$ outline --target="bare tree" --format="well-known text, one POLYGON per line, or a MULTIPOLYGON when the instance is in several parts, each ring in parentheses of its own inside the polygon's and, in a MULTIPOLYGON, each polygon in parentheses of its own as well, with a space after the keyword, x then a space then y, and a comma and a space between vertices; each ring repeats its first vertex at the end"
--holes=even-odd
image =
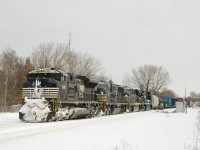
POLYGON ((153 77, 151 88, 151 89, 153 92, 155 94, 161 90, 162 88, 167 87, 168 83, 169 85, 170 80, 170 76, 168 71, 161 66, 160 66, 154 71, 156 71, 153 77))
POLYGON ((52 59, 51 57, 52 55, 52 51, 54 47, 54 44, 52 43, 43 43, 39 44, 39 46, 33 49, 32 56, 32 63, 34 67, 38 67, 43 68, 51 67, 51 63, 52 59))
POLYGON ((62 43, 57 43, 56 47, 53 49, 51 59, 52 57, 52 67, 60 70, 64 70, 68 69, 66 67, 68 55, 70 53, 69 48, 70 47, 66 44, 62 43))
POLYGON ((15 51, 9 47, 7 47, 0 55, 0 99, 0 105, 5 105, 3 106, 9 105, 18 104, 19 99, 21 98, 22 90, 21 91, 24 81, 25 83, 26 78, 25 77, 27 73, 32 67, 31 63, 30 62, 30 58, 27 58, 25 63, 24 64, 24 59, 17 56, 15 51))
POLYGON ((160 97, 176 97, 176 95, 174 91, 166 88, 164 88, 159 94, 160 97))
POLYGON ((90 77, 96 77, 98 73, 100 73, 102 69, 101 64, 101 62, 99 61, 100 60, 92 56, 87 53, 79 53, 79 64, 78 73, 82 75, 84 75, 90 77))
POLYGON ((143 65, 145 66, 140 67, 137 69, 133 69, 132 76, 131 80, 134 85, 142 90, 147 91, 151 90, 153 93, 154 94, 155 94, 161 90, 163 88, 167 86, 170 81, 170 77, 168 72, 161 66, 157 67, 159 66, 147 65, 143 65))
POLYGON ((32 66, 30 58, 29 57, 24 60, 23 58, 19 58, 19 60, 16 67, 16 74, 17 84, 15 90, 17 93, 16 97, 18 98, 17 101, 18 99, 18 104, 21 104, 22 100, 22 90, 21 90, 23 86, 23 85, 27 79, 26 78, 27 73, 32 69, 32 66))
POLYGON ((193 91, 190 92, 190 97, 193 98, 197 98, 197 93, 193 91))
POLYGON ((123 81, 122 79, 122 84, 125 86, 131 87, 132 86, 131 83, 131 76, 128 74, 124 74, 123 81))
POLYGON ((67 53, 67 57, 65 59, 66 63, 65 68, 66 71, 72 73, 72 74, 76 74, 79 73, 78 66, 79 68, 80 62, 79 64, 80 60, 79 54, 74 51, 70 51, 67 53))
POLYGON ((24 71, 23 71, 25 75, 31 70, 33 66, 32 65, 30 57, 27 57, 25 60, 24 71))
POLYGON ((96 77, 101 78, 106 78, 106 76, 101 73, 102 70, 101 63, 98 59, 86 53, 77 52, 72 49, 69 49, 69 45, 68 44, 60 43, 55 44, 51 43, 42 43, 36 48, 34 48, 34 50, 32 54, 32 63, 34 67, 53 67, 57 69, 63 70, 70 73, 74 74, 78 74, 94 78, 96 77))
POLYGON ((77 52, 73 50, 69 50, 67 45, 63 46, 57 46, 56 50, 52 57, 54 61, 52 62, 57 65, 53 65, 58 67, 55 68, 59 68, 67 72, 69 72, 73 74, 78 74, 83 75, 88 77, 106 79, 106 76, 101 73, 102 70, 101 63, 98 59, 86 53, 77 52))
POLYGON ((16 56, 16 52, 9 47, 7 47, 3 52, 0 57, 1 57, 0 68, 0 72, 1 72, 0 76, 1 80, 2 83, 0 89, 1 87, 1 98, 5 99, 4 100, 3 105, 5 106, 7 105, 9 100, 12 100, 16 98, 15 96, 16 96, 15 88, 17 84, 16 73, 16 69, 18 62, 19 59, 17 55, 16 56))
POLYGON ((72 58, 71 55, 72 55, 69 50, 69 48, 67 44, 61 43, 53 44, 55 43, 40 43, 39 46, 33 49, 32 55, 31 57, 32 63, 34 67, 45 68, 49 67, 50 68, 52 67, 61 70, 66 70, 68 65, 68 60, 69 62, 72 58))
POLYGON ((190 98, 194 100, 200 100, 200 93, 197 93, 193 91, 191 91, 190 94, 190 98))

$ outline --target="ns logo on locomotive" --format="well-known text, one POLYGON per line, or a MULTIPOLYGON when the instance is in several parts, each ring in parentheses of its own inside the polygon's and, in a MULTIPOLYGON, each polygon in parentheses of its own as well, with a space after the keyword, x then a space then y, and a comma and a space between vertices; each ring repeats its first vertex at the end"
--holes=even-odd
POLYGON ((125 112, 131 112, 135 111, 148 110, 152 109, 152 96, 150 92, 142 92, 136 89, 132 89, 128 87, 115 84, 111 82, 100 82, 96 80, 89 78, 85 76, 75 75, 51 68, 47 68, 41 69, 37 68, 30 71, 27 75, 27 82, 23 86, 22 93, 23 91, 23 97, 22 106, 19 112, 19 120, 26 122, 43 122, 64 120, 78 118, 85 118, 95 116, 117 114, 125 112))

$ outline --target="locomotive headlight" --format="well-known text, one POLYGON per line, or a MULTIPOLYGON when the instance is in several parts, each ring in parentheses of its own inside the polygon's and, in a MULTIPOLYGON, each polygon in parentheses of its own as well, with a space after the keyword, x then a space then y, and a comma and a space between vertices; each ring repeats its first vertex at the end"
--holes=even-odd
POLYGON ((43 69, 39 69, 40 72, 41 70, 41 72, 45 70, 43 69))

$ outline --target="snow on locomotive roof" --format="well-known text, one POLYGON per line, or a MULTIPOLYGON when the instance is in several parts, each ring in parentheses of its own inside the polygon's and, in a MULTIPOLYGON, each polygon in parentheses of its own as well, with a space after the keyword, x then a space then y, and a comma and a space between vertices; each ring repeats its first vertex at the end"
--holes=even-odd
POLYGON ((53 68, 41 68, 43 69, 39 68, 35 68, 28 73, 30 74, 34 73, 32 74, 37 73, 60 73, 64 75, 65 76, 69 76, 66 72, 59 70, 57 70, 53 68))

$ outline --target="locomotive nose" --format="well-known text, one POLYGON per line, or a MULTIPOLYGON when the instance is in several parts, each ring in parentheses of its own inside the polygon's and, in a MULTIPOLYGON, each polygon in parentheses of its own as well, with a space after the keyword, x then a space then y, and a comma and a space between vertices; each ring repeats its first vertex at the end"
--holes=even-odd
POLYGON ((20 112, 19 113, 19 119, 22 121, 24 121, 24 117, 23 119, 24 115, 24 114, 20 112))

